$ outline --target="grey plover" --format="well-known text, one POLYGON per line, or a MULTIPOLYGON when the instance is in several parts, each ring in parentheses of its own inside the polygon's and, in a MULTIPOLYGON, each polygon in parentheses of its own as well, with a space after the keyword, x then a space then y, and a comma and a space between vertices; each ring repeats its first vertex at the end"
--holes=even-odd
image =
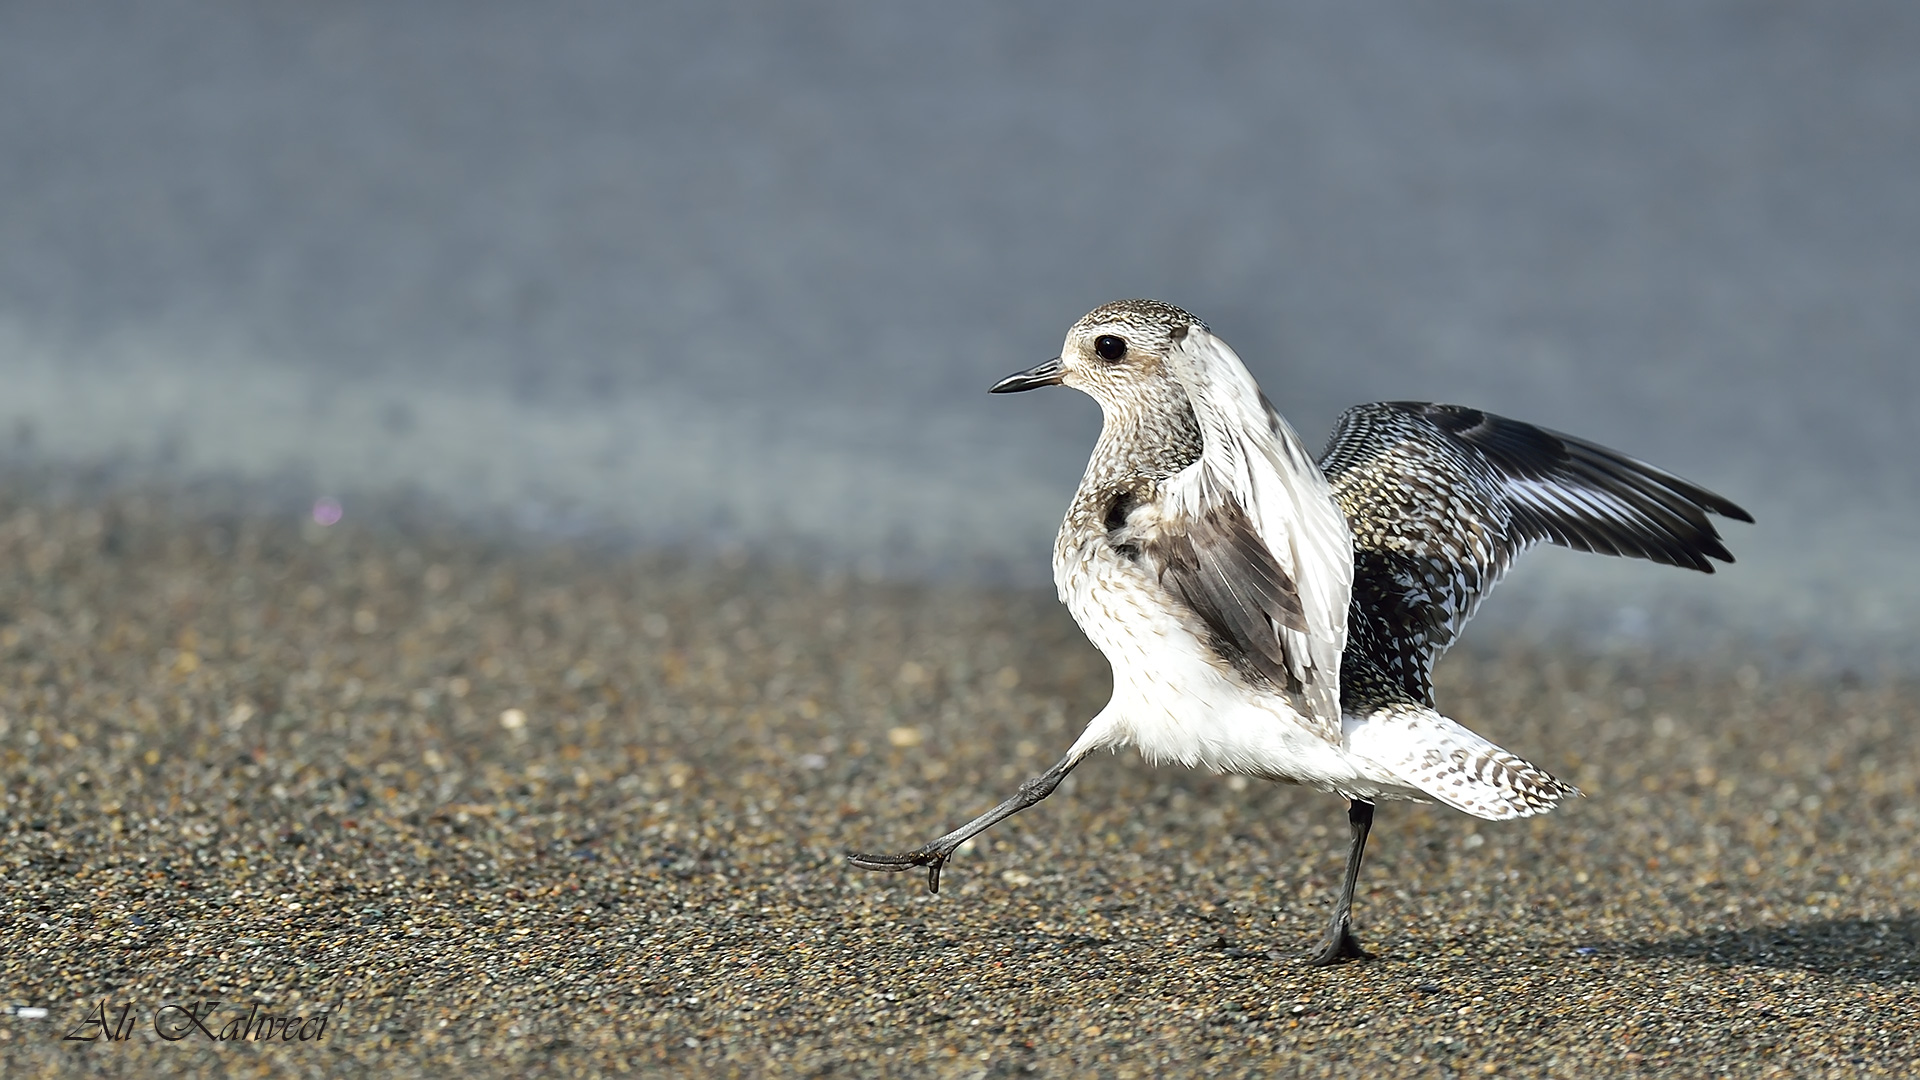
POLYGON ((1430 670, 1518 553, 1541 542, 1712 572, 1712 560, 1733 561, 1708 515, 1752 521, 1738 505, 1680 478, 1583 440, 1467 407, 1413 402, 1366 403, 1345 412, 1317 464, 1226 344, 1186 310, 1150 300, 1103 305, 1072 326, 1060 356, 998 382, 996 394, 1059 384, 1083 390, 1103 407, 1104 427, 1057 538, 1052 565, 1060 597, 1113 668, 1114 694, 1060 761, 992 810, 916 850, 890 855, 850 853, 853 865, 882 872, 924 867, 936 893, 943 865, 966 840, 1044 798, 1091 751, 1136 746, 1147 760, 1316 787, 1349 799, 1350 838, 1343 884, 1315 965, 1364 956, 1350 926, 1353 895, 1376 800, 1435 800, 1487 820, 1523 817, 1549 810, 1575 789, 1445 716, 1435 706, 1430 670))

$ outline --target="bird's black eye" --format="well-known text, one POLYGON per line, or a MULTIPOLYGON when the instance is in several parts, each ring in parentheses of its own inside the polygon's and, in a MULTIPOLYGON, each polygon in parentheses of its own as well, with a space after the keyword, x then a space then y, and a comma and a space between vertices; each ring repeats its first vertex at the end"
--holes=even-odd
POLYGON ((1101 335, 1095 339, 1094 350, 1102 359, 1111 362, 1119 361, 1125 356, 1128 348, 1127 343, 1123 338, 1113 335, 1101 335))

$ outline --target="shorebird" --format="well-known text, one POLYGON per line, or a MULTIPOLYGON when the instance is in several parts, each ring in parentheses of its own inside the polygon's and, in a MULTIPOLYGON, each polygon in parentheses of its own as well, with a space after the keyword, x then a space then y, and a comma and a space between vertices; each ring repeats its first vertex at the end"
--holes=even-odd
POLYGON ((1734 561, 1708 515, 1752 522, 1747 511, 1708 490, 1596 444, 1469 407, 1415 402, 1366 403, 1344 412, 1317 463, 1264 395, 1233 350, 1190 313, 1159 301, 1127 300, 1100 307, 1074 324, 1058 357, 995 383, 995 394, 1063 384, 1091 395, 1103 409, 1103 429, 1056 541, 1052 564, 1060 598, 1112 666, 1114 694, 1058 763, 990 811, 918 849, 892 855, 849 853, 854 866, 891 873, 923 866, 936 893, 942 867, 963 842, 1048 796, 1080 761, 1097 749, 1137 748, 1147 760, 1318 788, 1348 799, 1350 835, 1342 887, 1312 964, 1327 965, 1366 956, 1353 933, 1351 911, 1364 849, 1378 800, 1436 801, 1490 821, 1547 812, 1576 789, 1437 711, 1431 668, 1519 553, 1541 542, 1712 572, 1713 560, 1734 561))

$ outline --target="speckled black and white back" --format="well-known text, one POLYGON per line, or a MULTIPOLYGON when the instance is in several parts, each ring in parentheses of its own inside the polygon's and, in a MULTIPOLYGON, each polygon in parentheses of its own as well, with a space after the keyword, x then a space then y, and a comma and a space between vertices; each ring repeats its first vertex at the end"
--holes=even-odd
MULTIPOLYGON (((1595 553, 1631 556, 1712 573, 1712 560, 1733 561, 1708 514, 1752 521, 1743 509, 1703 488, 1593 443, 1474 409, 1430 403, 1388 402, 1355 406, 1341 417, 1320 462, 1353 534, 1355 566, 1342 675, 1342 709, 1385 730, 1431 728, 1436 717, 1431 668, 1520 552, 1543 541, 1595 553)), ((1572 788, 1472 733, 1449 749, 1431 736, 1391 751, 1396 769, 1436 796, 1477 814, 1504 806, 1509 817, 1545 810, 1572 788)))

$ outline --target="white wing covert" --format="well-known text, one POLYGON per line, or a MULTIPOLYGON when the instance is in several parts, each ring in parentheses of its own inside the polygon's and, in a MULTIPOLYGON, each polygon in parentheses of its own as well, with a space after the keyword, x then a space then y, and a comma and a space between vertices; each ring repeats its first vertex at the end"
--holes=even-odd
POLYGON ((1307 722, 1323 737, 1336 744, 1341 739, 1340 660, 1345 645, 1353 563, 1352 542, 1347 523, 1322 472, 1286 422, 1274 410, 1231 347, 1197 323, 1176 341, 1167 362, 1186 391, 1204 440, 1200 460, 1164 482, 1163 520, 1145 547, 1159 567, 1161 581, 1199 617, 1241 665, 1298 694, 1307 704, 1307 722))

